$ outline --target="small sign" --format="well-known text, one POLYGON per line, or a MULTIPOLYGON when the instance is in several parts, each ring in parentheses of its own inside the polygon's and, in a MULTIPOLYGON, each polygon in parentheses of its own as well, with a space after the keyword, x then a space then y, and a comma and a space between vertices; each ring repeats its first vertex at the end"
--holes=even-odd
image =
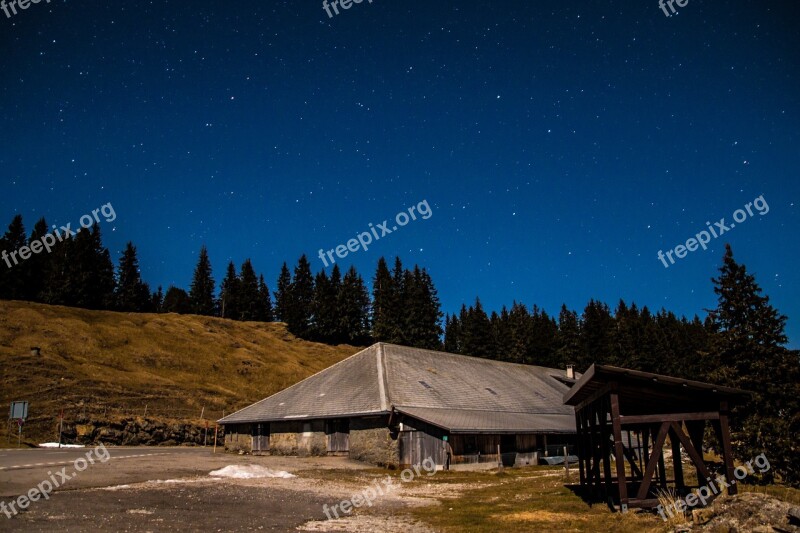
POLYGON ((448 440, 448 436, 443 436, 443 441, 447 442, 448 440))
POLYGON ((18 402, 12 402, 10 407, 9 420, 16 419, 26 419, 28 414, 28 402, 24 401, 18 402))

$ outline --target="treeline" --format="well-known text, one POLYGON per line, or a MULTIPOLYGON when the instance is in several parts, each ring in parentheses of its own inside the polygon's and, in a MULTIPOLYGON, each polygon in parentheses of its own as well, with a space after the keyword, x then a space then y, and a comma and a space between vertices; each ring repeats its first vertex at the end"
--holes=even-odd
MULTIPOLYGON (((342 276, 338 267, 314 275, 306 256, 301 257, 292 271, 284 262, 273 293, 248 259, 237 269, 229 262, 218 296, 207 249, 201 249, 189 291, 174 287, 153 291, 141 278, 135 246, 128 242, 115 269, 108 249, 103 246, 98 225, 57 243, 50 253, 38 253, 14 265, 4 252, 0 269, 0 299, 15 299, 86 308, 141 312, 177 312, 255 321, 282 320, 293 334, 309 340, 360 345, 381 341, 513 362, 560 368, 572 363, 581 372, 595 362, 729 385, 754 392, 751 402, 735 407, 734 444, 738 458, 746 460, 766 451, 774 468, 767 476, 779 475, 785 482, 800 485, 800 448, 796 445, 800 429, 800 352, 786 349, 785 317, 773 308, 752 275, 734 259, 728 246, 718 278, 712 280, 718 303, 705 320, 680 318, 665 309, 654 314, 647 308, 620 301, 613 311, 605 304, 592 299, 580 314, 563 305, 557 318, 534 306, 530 310, 521 303, 487 314, 479 299, 456 315, 446 316, 443 333, 441 306, 434 283, 424 268, 406 269, 397 257, 391 270, 381 257, 373 277, 371 298, 361 275, 352 267, 342 276)), ((16 216, 0 241, 0 251, 15 251, 40 239, 49 230, 45 220, 38 221, 27 237, 21 216, 16 216)))
POLYGON ((458 315, 446 316, 445 323, 444 351, 466 354, 509 362, 559 368, 574 365, 575 369, 582 372, 594 363, 618 366, 684 377, 696 377, 709 369, 710 334, 714 325, 708 318, 704 323, 696 316, 690 321, 663 310, 654 315, 647 307, 638 308, 635 303, 628 305, 621 299, 613 313, 606 303, 590 300, 581 315, 563 305, 557 318, 535 306, 530 310, 523 304, 514 302, 510 310, 505 307, 488 315, 478 298, 473 306, 463 307, 458 315))
MULTIPOLYGON (((13 299, 99 310, 193 314, 247 321, 284 321, 292 333, 304 339, 336 344, 343 343, 366 345, 378 340, 434 349, 441 349, 441 310, 436 290, 428 273, 416 265, 411 269, 404 268, 399 257, 390 272, 384 259, 380 259, 373 283, 375 306, 362 276, 352 267, 343 274, 335 264, 329 275, 323 270, 314 275, 305 254, 299 259, 292 272, 284 262, 277 281, 275 293, 271 293, 263 275, 257 273, 249 258, 243 262, 238 272, 233 262, 229 263, 218 293, 207 248, 201 248, 189 290, 171 286, 165 294, 161 286, 154 291, 141 277, 136 247, 129 241, 115 269, 109 250, 103 246, 99 225, 95 225, 57 242, 48 253, 43 250, 22 261, 6 253, 0 267, 0 299, 13 299)), ((0 251, 11 252, 37 241, 49 231, 45 219, 39 220, 28 237, 21 216, 16 215, 0 240, 0 251)))

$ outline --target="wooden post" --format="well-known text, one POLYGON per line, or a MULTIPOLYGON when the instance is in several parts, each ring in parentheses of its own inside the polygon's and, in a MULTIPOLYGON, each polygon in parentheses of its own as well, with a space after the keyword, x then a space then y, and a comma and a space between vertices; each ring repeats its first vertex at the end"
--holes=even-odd
POLYGON ((213 454, 214 453, 215 455, 216 451, 217 442, 218 430, 218 424, 215 424, 214 444, 213 454))
POLYGON ((675 435, 673 430, 670 430, 669 437, 671 442, 673 458, 673 466, 675 483, 676 489, 679 495, 683 496, 684 486, 684 480, 682 466, 680 442, 676 434, 675 435))
POLYGON ((567 480, 569 480, 569 462, 568 447, 564 445, 563 451, 564 449, 565 465, 565 471, 567 480))
POLYGON ((610 402, 614 444, 615 459, 621 512, 626 513, 628 509, 627 480, 625 470, 625 459, 623 449, 620 415, 619 400, 618 393, 615 391, 610 394, 610 402))
POLYGON ((498 461, 498 467, 501 468, 503 467, 501 451, 500 444, 497 445, 498 461))
MULTIPOLYGON (((730 431, 728 417, 729 415, 728 402, 720 402, 720 414, 719 421, 723 452, 723 458, 725 466, 726 477, 729 484, 728 491, 728 495, 736 495, 738 491, 734 476, 733 457, 730 436, 730 431)), ((700 451, 702 455, 702 448, 700 451)))

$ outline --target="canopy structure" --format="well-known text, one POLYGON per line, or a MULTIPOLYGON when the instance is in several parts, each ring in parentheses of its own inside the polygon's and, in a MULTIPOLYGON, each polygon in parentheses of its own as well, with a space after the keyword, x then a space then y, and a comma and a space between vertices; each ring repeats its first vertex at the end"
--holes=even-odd
POLYGON ((729 494, 736 494, 729 424, 730 409, 749 398, 748 392, 728 387, 610 366, 593 365, 564 396, 564 404, 574 406, 578 438, 579 471, 582 490, 592 498, 605 500, 613 509, 617 504, 623 513, 630 507, 655 507, 659 503, 653 490, 674 488, 677 494, 684 495, 692 489, 684 481, 681 447, 685 450, 697 472, 698 486, 707 485, 714 477, 702 457, 705 423, 710 421, 722 449, 725 476, 729 485, 729 494), (673 479, 668 479, 663 449, 668 435, 672 450, 673 479), (615 477, 612 473, 612 456, 614 460, 615 477))

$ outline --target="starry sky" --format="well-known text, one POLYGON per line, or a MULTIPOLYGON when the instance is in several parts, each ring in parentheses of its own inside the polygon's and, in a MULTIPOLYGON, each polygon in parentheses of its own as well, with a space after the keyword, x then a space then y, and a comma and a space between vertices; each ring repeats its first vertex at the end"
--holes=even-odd
POLYGON ((115 261, 128 239, 137 245, 144 279, 152 285, 188 287, 200 247, 207 244, 218 283, 228 261, 251 260, 273 288, 281 264, 307 254, 315 270, 324 268, 317 251, 332 249, 387 219, 391 230, 397 213, 426 201, 433 215, 415 220, 336 263, 371 278, 379 256, 396 256, 429 269, 447 313, 479 296, 488 310, 516 300, 557 313, 562 303, 580 311, 591 297, 614 305, 620 299, 691 316, 717 304, 711 282, 728 242, 788 321, 790 346, 800 346, 799 187, 800 5, 794 0, 718 2, 691 0, 668 18, 656 2, 379 0, 365 1, 329 18, 319 1, 54 1, 30 5, 9 18, 0 10, 0 223, 21 212, 29 230, 39 216, 62 226, 110 202, 118 217, 100 225, 115 261), (752 216, 666 268, 656 255, 675 248, 724 217, 729 227, 735 211, 762 195, 770 211, 752 216))

